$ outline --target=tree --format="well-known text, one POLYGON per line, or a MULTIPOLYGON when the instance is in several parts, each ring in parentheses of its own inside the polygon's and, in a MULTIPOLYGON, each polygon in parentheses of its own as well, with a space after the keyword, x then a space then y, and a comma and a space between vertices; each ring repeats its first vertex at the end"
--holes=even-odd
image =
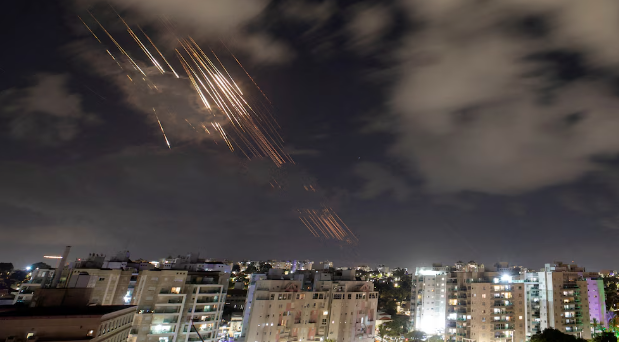
MULTIPOLYGON (((405 334, 405 337, 409 339, 409 341, 415 341, 413 342, 422 341, 426 338, 426 334, 424 332, 416 330, 415 330, 405 334)), ((440 342, 441 341, 444 339, 440 338, 440 342)))
POLYGON ((407 276, 406 271, 405 269, 398 268, 394 271, 393 272, 393 277, 399 278, 402 279, 407 276))
POLYGON ((397 306, 395 300, 388 300, 385 304, 383 308, 384 312, 388 314, 393 316, 394 315, 397 313, 397 306))
POLYGON ((593 329, 592 337, 596 337, 597 333, 599 329, 600 325, 596 318, 593 318, 591 324, 591 325, 593 329))
POLYGON ((540 333, 538 333, 532 336, 530 342, 586 342, 585 339, 575 337, 575 336, 563 333, 560 331, 555 329, 549 328, 540 333))
POLYGON ((21 270, 17 270, 13 272, 12 272, 10 276, 9 275, 9 280, 13 282, 11 283, 19 282, 23 282, 27 277, 29 272, 21 270))
POLYGON ((262 262, 260 262, 260 266, 259 271, 261 273, 268 273, 268 272, 272 267, 272 265, 268 263, 262 262))
POLYGON ((378 334, 380 338, 381 341, 384 341, 384 337, 388 335, 388 332, 389 328, 387 324, 388 323, 384 323, 378 326, 378 334))
POLYGON ((613 311, 619 309, 618 305, 619 303, 619 293, 618 295, 619 287, 619 279, 615 276, 607 276, 603 278, 604 285, 604 289, 606 301, 606 311, 613 311))
POLYGON ((615 336, 619 335, 619 317, 614 311, 610 311, 606 314, 608 314, 608 322, 609 330, 615 334, 615 336))
POLYGON ((35 263, 30 266, 32 271, 33 270, 38 268, 41 269, 50 269, 53 267, 43 262, 38 262, 36 263, 35 263))
POLYGON ((232 267, 231 272, 240 272, 240 265, 238 264, 234 264, 232 267))
POLYGON ((258 271, 258 270, 253 264, 249 264, 245 270, 244 273, 246 274, 250 274, 257 273, 258 271))
POLYGON ((426 340, 429 342, 440 342, 444 341, 444 340, 443 336, 439 335, 433 335, 426 340))
POLYGON ((617 342, 617 337, 611 332, 603 332, 600 334, 597 335, 599 336, 594 337, 592 341, 597 342, 617 342))
POLYGON ((0 262, 0 276, 10 274, 13 270, 14 268, 12 263, 8 263, 0 262))

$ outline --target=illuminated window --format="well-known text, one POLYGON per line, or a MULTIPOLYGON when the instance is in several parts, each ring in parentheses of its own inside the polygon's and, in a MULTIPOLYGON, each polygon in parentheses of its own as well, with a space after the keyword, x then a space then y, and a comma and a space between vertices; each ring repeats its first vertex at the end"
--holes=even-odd
POLYGON ((171 289, 171 293, 178 294, 180 294, 181 288, 182 287, 172 287, 171 289))
POLYGON ((482 298, 486 298, 486 294, 482 294, 482 298))

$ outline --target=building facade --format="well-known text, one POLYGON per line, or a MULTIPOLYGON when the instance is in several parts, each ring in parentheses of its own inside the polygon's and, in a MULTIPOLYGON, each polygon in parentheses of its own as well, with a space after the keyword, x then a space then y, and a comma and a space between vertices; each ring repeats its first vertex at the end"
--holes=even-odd
POLYGON ((335 281, 330 274, 321 274, 315 279, 312 291, 303 291, 303 279, 255 279, 250 285, 244 318, 242 337, 248 342, 318 341, 329 339, 340 342, 365 341, 373 341, 375 325, 378 296, 371 282, 340 279, 335 281))
POLYGON ((590 321, 595 317, 600 323, 606 320, 602 280, 595 278, 595 274, 585 272, 584 268, 560 263, 548 264, 540 272, 531 272, 521 267, 510 267, 505 263, 497 263, 491 268, 471 262, 465 264, 460 262, 453 266, 434 265, 430 267, 418 267, 413 278, 413 287, 411 301, 411 318, 414 328, 430 334, 444 335, 447 340, 458 341, 500 341, 523 342, 529 339, 533 335, 547 328, 554 328, 566 333, 587 339, 591 337, 590 321))
POLYGON ((216 341, 224 305, 228 283, 229 275, 221 272, 173 270, 148 270, 140 272, 132 300, 132 304, 137 306, 138 312, 134 321, 129 341, 138 342, 216 341))

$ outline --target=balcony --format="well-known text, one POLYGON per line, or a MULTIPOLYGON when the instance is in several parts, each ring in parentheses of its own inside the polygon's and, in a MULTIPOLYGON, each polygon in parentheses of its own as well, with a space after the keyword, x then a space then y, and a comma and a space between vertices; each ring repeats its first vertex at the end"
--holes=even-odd
POLYGON ((220 289, 210 289, 200 288, 198 292, 198 294, 219 294, 221 292, 220 289))
MULTIPOLYGON (((195 311, 192 312, 197 313, 213 313, 218 312, 218 309, 214 308, 195 308, 195 311)), ((191 313, 192 311, 191 307, 189 310, 188 308, 188 313, 191 313)))
POLYGON ((200 317, 201 318, 194 317, 194 320, 193 318, 192 322, 197 323, 210 322, 214 322, 218 320, 214 319, 214 316, 208 316, 203 319, 200 317))
POLYGON ((148 334, 151 335, 171 335, 175 333, 173 329, 170 327, 166 327, 170 329, 151 329, 148 334))
POLYGON ((183 303, 183 299, 171 299, 169 300, 156 303, 156 305, 176 305, 181 304, 183 303))
POLYGON ((502 330, 514 330, 515 328, 515 326, 506 324, 504 325, 496 325, 494 328, 495 331, 502 330))
POLYGON ((513 303, 511 302, 495 302, 493 305, 493 307, 508 307, 513 306, 513 303))
POLYGON ((573 283, 566 283, 563 285, 563 289, 579 289, 579 286, 577 284, 573 283))
POLYGON ((151 313, 158 314, 179 314, 179 309, 175 307, 166 308, 164 307, 162 308, 157 308, 151 313))

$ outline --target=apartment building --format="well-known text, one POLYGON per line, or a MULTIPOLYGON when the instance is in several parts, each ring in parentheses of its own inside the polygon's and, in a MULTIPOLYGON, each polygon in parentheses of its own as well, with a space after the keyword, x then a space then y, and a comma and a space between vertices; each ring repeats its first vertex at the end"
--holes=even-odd
MULTIPOLYGON (((439 264, 435 264, 431 267, 417 267, 413 282, 411 301, 411 318, 413 326, 418 330, 422 330, 429 334, 445 334, 446 307, 448 293, 447 286, 449 267, 443 266, 439 264)), ((455 295, 450 293, 450 298, 457 299, 455 295)))
POLYGON ((159 342, 216 341, 224 305, 228 285, 229 275, 222 272, 175 270, 161 270, 157 269, 141 271, 138 277, 135 291, 132 300, 132 304, 137 306, 138 311, 136 315, 129 339, 130 342, 159 342))
POLYGON ((302 274, 284 279, 278 273, 271 273, 268 279, 252 279, 248 292, 248 300, 245 306, 242 337, 246 342, 320 341, 331 339, 339 342, 364 341, 373 341, 375 325, 378 295, 372 283, 354 280, 354 269, 346 275, 337 277, 327 273, 317 273, 311 291, 303 291, 304 280, 302 274))
POLYGON ((161 260, 158 265, 158 268, 169 270, 172 269, 181 269, 191 271, 213 271, 230 273, 232 268, 232 263, 228 263, 212 261, 199 257, 199 253, 190 253, 184 256, 179 256, 175 258, 170 257, 161 260))
POLYGON ((122 305, 126 304, 126 298, 134 274, 134 270, 108 269, 72 269, 64 284, 59 285, 63 288, 92 288, 91 296, 88 304, 93 305, 122 305))
POLYGON ((31 303, 33 295, 36 290, 47 286, 51 283, 54 276, 55 269, 40 269, 36 269, 31 271, 31 277, 29 281, 22 284, 19 289, 14 295, 13 304, 23 304, 27 305, 31 303))
POLYGON ((586 273, 584 269, 575 265, 566 265, 559 262, 548 264, 540 272, 531 272, 521 267, 510 267, 505 263, 498 263, 491 267, 487 267, 471 262, 467 264, 459 262, 453 267, 436 264, 431 267, 418 267, 413 280, 411 319, 416 329, 422 330, 429 334, 440 334, 453 341, 501 341, 524 342, 533 335, 547 328, 554 328, 566 333, 585 338, 590 338, 590 321, 594 318, 601 322, 606 316, 604 303, 603 282, 597 279, 597 274, 586 273))
MULTIPOLYGON (((599 274, 586 272, 584 267, 579 267, 574 264, 564 264, 560 261, 545 265, 544 269, 538 272, 539 284, 542 300, 540 330, 550 327, 557 329, 563 332, 587 339, 591 339, 590 312, 589 293, 593 291, 592 296, 600 296, 596 279, 599 274), (590 283, 593 288, 588 288, 590 283)), ((605 306, 600 307, 598 300, 594 316, 605 316, 605 306)))

